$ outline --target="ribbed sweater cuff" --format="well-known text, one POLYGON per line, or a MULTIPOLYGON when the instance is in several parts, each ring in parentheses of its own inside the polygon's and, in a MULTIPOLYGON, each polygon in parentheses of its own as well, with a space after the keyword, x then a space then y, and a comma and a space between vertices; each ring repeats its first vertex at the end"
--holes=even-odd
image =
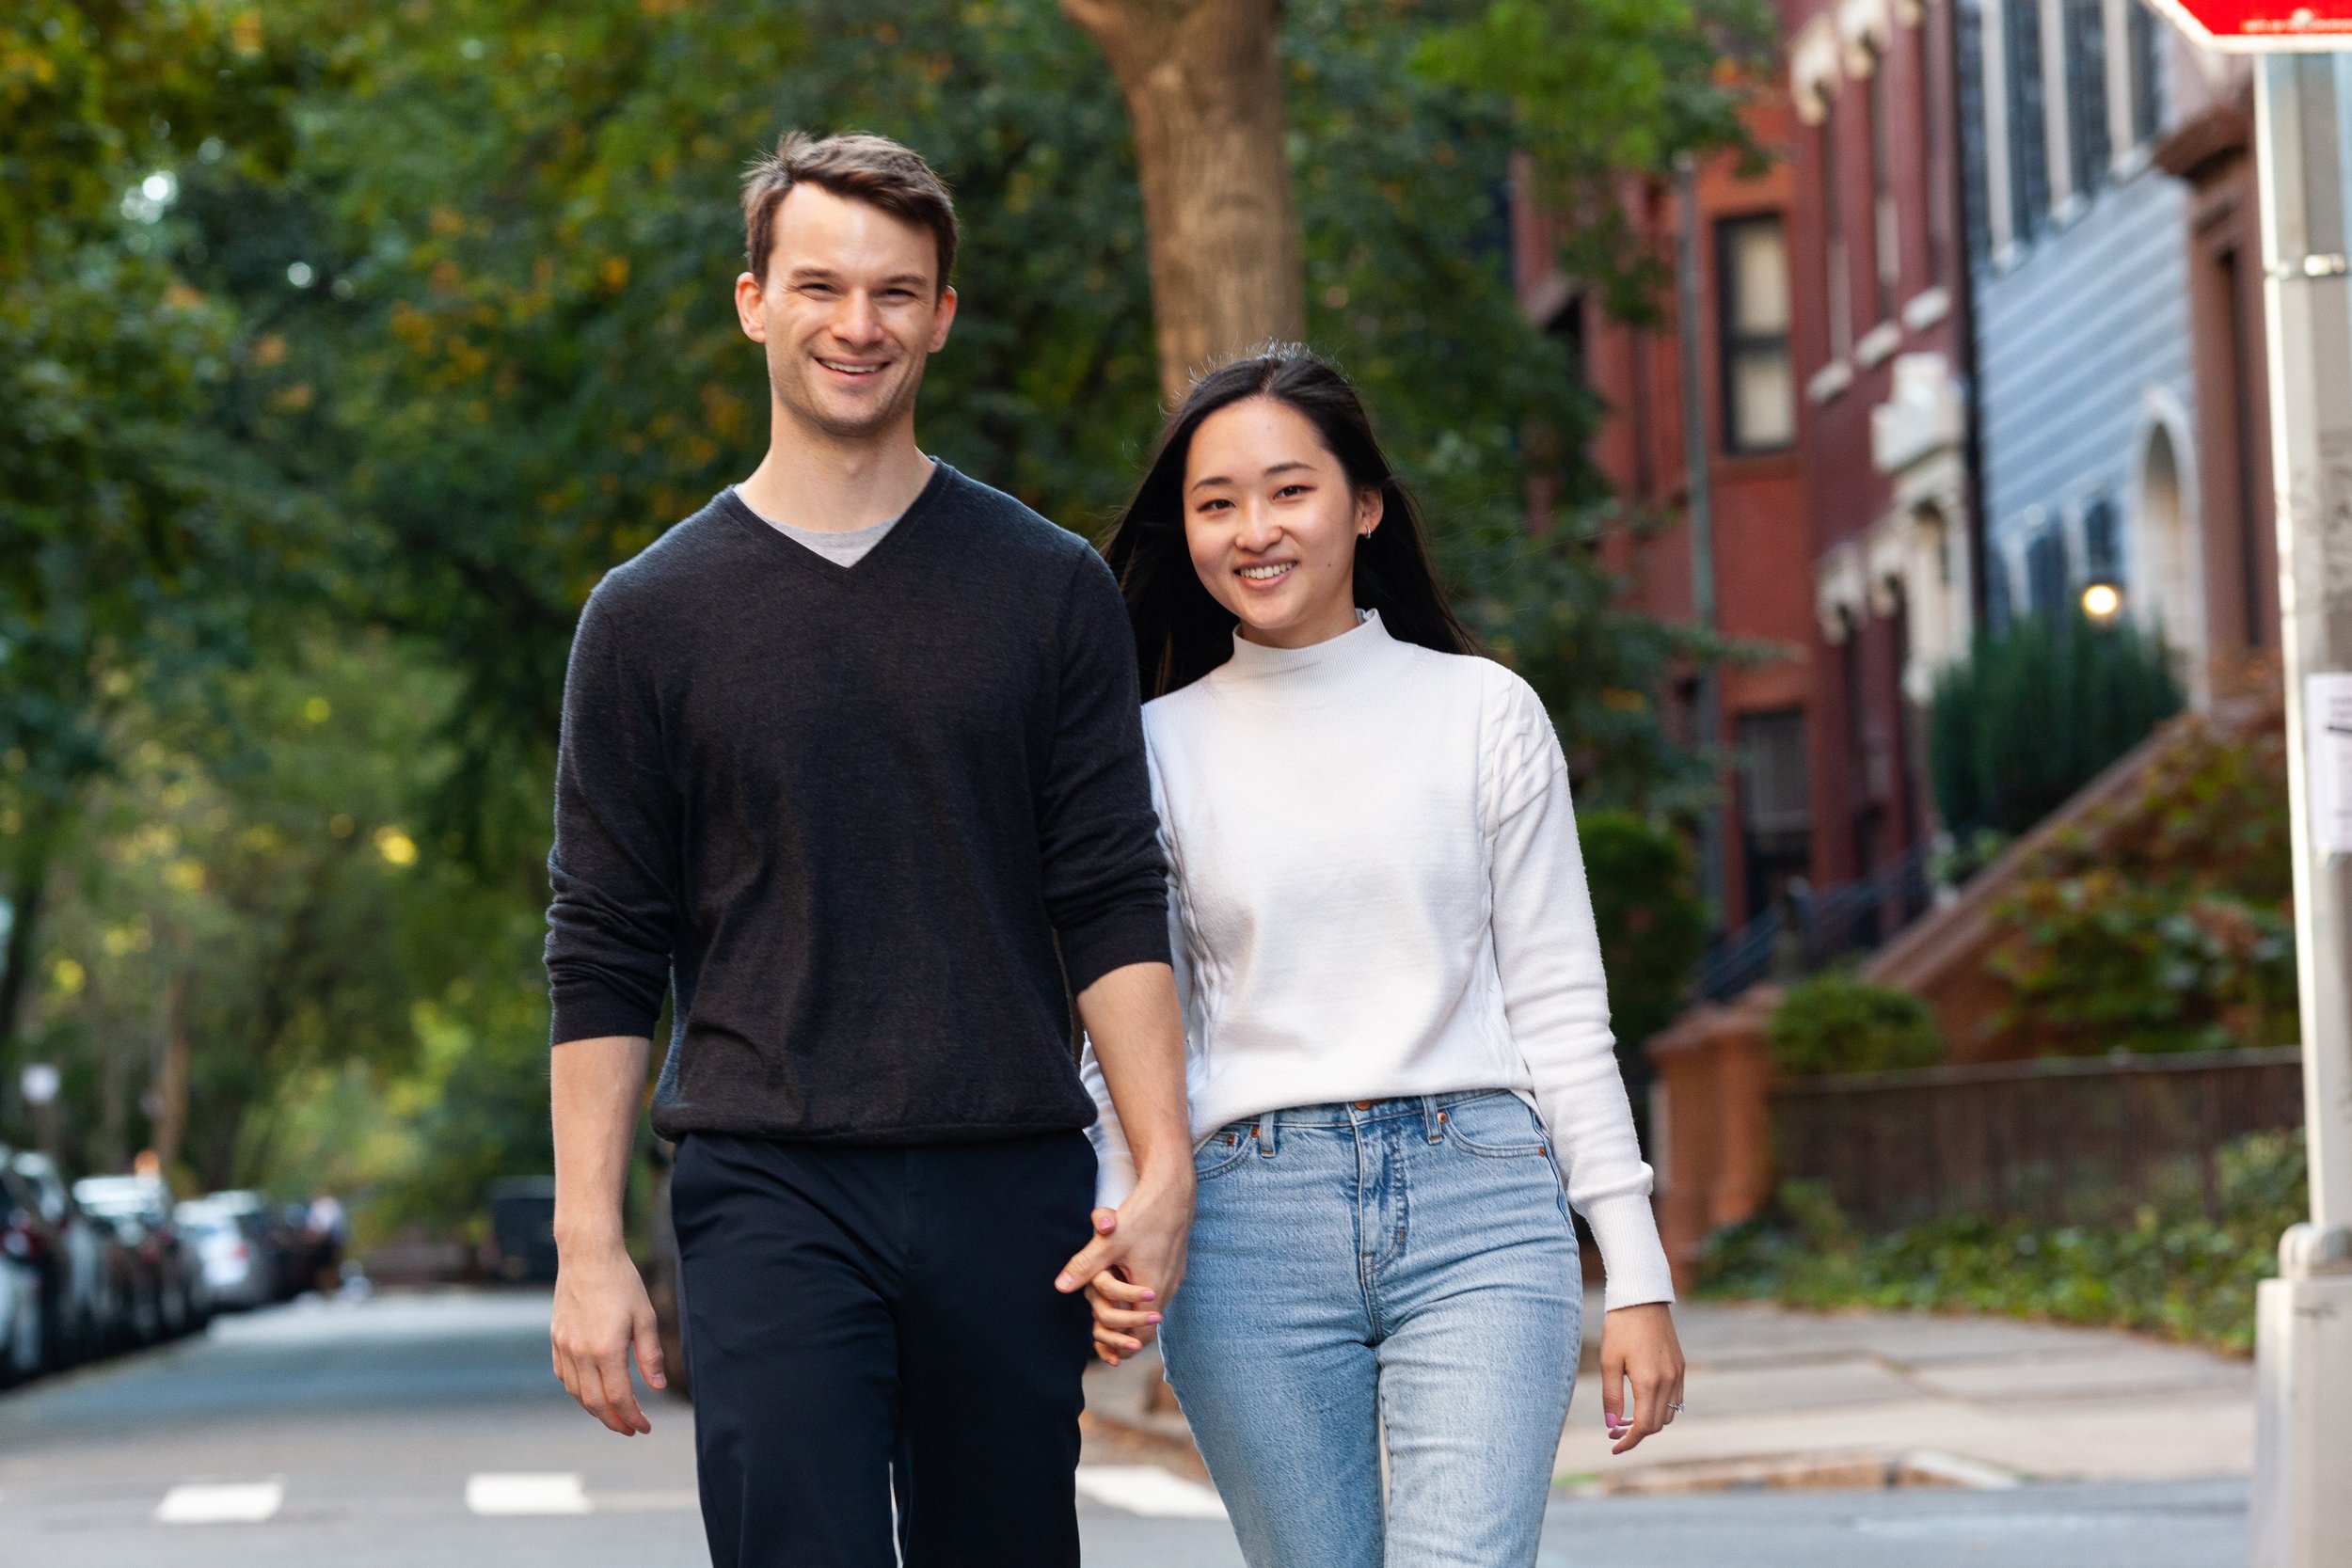
POLYGON ((1080 924, 1068 925, 1059 931, 1065 968, 1073 993, 1084 991, 1104 975, 1133 963, 1171 963, 1166 905, 1158 903, 1120 909, 1080 924))
POLYGON ((1605 1309, 1675 1300, 1671 1269, 1661 1240, 1648 1196, 1635 1193, 1611 1196, 1583 1212, 1601 1255, 1605 1273, 1605 1309))
POLYGON ((638 1004, 596 986, 560 986, 551 990, 551 1045, 559 1045, 576 1040, 617 1037, 650 1037, 659 1020, 659 1010, 649 1014, 638 1004))

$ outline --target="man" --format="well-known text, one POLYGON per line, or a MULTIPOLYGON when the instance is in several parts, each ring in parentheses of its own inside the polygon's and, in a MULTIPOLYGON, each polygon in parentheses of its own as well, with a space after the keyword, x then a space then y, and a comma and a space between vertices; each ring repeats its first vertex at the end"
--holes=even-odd
POLYGON ((1168 1297, 1180 1282, 1192 1195, 1181 1039, 1129 631, 1109 570, 1082 541, 920 451, 912 420, 924 369, 953 325, 955 220, 947 191, 914 153, 879 137, 790 135, 746 180, 747 261, 735 298, 744 334, 766 349, 771 442, 755 472, 603 579, 583 610, 566 681, 549 921, 559 1271, 552 1336, 557 1374, 615 1433, 648 1432, 627 1365, 663 1385, 653 1311, 623 1244, 621 1197, 657 1010, 670 987, 676 1019, 653 1103, 656 1129, 679 1144, 674 1178, 703 1510, 717 1565, 1076 1564, 1073 1474, 1089 1322, 1076 1288, 1112 1270, 1168 1297), (1138 1157, 1140 1185, 1090 1230, 1094 1164, 1069 1025, 1073 993, 1138 1157))

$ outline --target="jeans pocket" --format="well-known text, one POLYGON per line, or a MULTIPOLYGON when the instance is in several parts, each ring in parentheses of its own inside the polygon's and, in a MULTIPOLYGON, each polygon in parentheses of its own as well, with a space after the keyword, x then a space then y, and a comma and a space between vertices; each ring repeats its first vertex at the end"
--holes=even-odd
POLYGON ((1445 1120, 1447 1140, 1469 1153, 1487 1158, 1511 1159, 1549 1159, 1550 1140, 1535 1113, 1514 1095, 1500 1093, 1449 1105, 1445 1120))
POLYGON ((1236 1168, 1257 1149, 1253 1122, 1243 1121, 1228 1125, 1204 1139, 1195 1149, 1195 1182, 1204 1182, 1224 1175, 1236 1168))

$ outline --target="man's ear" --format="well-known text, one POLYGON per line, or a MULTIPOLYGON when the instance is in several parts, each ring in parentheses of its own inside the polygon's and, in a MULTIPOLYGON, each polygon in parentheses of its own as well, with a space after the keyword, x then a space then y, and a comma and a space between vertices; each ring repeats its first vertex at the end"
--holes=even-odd
POLYGON ((941 291, 933 330, 926 353, 938 353, 947 341, 955 317, 959 301, 956 291, 950 286, 941 291))
POLYGON ((1384 491, 1381 487, 1368 486, 1357 492, 1356 508, 1356 531, 1359 536, 1368 536, 1375 531, 1383 519, 1385 512, 1384 491))
POLYGON ((735 285, 735 303, 741 331, 753 341, 764 343, 767 336, 763 314, 764 290, 759 279, 748 271, 739 274, 735 285))

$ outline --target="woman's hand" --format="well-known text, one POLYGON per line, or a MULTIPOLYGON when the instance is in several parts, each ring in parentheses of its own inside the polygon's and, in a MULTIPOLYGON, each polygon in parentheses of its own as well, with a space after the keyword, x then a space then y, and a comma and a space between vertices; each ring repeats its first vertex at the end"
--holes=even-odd
MULTIPOLYGON (((1094 1318, 1092 1332, 1096 1353, 1107 1365, 1118 1366, 1122 1355, 1137 1354, 1155 1335, 1163 1315, 1155 1309, 1156 1294, 1152 1290, 1121 1277, 1120 1274, 1107 1270, 1096 1273, 1084 1290, 1094 1318)), ((1115 1211, 1099 1208, 1093 1215, 1098 1234, 1112 1235, 1118 1223, 1115 1211)))
POLYGON ((1672 1421, 1683 1400, 1685 1363, 1667 1303, 1653 1303, 1613 1309, 1605 1313, 1600 1355, 1604 1418, 1609 1435, 1616 1441, 1612 1454, 1623 1454, 1672 1421), (1628 1384, 1632 1388, 1629 1414, 1626 1394, 1628 1384))

